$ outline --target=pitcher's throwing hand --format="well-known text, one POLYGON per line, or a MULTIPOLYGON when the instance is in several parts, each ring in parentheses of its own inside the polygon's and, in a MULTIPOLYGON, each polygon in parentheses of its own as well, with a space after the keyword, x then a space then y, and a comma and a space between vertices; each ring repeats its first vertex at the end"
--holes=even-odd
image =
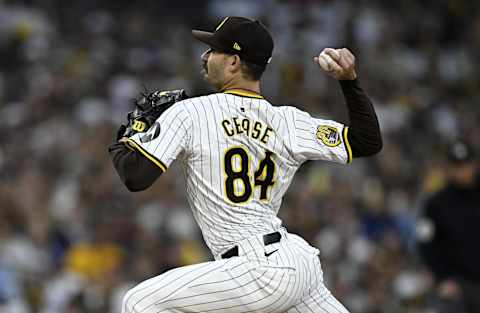
POLYGON ((333 77, 338 80, 353 80, 357 78, 357 75, 355 69, 355 56, 346 48, 339 49, 325 48, 318 56, 314 57, 314 62, 320 66, 323 70, 333 77))

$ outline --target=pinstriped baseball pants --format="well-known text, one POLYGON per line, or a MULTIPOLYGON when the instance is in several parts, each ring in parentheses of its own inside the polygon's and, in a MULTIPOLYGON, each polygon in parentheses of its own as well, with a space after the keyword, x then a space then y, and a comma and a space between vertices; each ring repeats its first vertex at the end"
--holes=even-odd
POLYGON ((348 313, 344 306, 338 302, 323 284, 323 276, 318 255, 318 251, 297 235, 282 232, 282 238, 280 242, 264 246, 262 236, 249 238, 238 243, 239 256, 215 261, 177 268, 143 282, 127 292, 123 300, 122 313, 154 313, 185 312, 244 313, 248 312, 275 313, 301 313, 305 312, 348 313))

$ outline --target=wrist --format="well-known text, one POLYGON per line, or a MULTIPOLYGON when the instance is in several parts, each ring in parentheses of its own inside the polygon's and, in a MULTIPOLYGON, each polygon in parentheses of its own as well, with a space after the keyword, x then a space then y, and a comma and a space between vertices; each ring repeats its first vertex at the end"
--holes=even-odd
POLYGON ((338 80, 339 83, 342 89, 343 90, 345 91, 358 86, 359 84, 359 80, 360 79, 356 78, 352 80, 338 80))
POLYGON ((339 81, 349 81, 357 79, 357 74, 354 72, 349 74, 338 78, 339 81))

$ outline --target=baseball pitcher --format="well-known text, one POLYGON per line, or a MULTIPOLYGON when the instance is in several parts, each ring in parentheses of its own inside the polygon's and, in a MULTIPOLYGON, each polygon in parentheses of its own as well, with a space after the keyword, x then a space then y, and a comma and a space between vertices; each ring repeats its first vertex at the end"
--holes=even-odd
POLYGON ((148 188, 176 160, 180 162, 186 179, 186 196, 208 246, 215 257, 214 261, 174 269, 145 281, 128 291, 123 300, 123 313, 196 312, 260 312, 264 313, 285 312, 348 312, 325 287, 318 251, 299 236, 288 232, 277 215, 282 199, 299 167, 307 160, 319 160, 348 163, 354 158, 373 155, 381 151, 382 143, 378 122, 372 104, 360 87, 355 70, 355 58, 348 49, 326 49, 313 61, 338 81, 345 98, 350 120, 349 126, 330 120, 315 118, 302 110, 289 106, 274 106, 261 95, 260 79, 272 57, 273 41, 269 32, 260 22, 240 17, 228 17, 219 23, 214 32, 192 31, 194 37, 210 47, 201 56, 203 77, 219 92, 205 96, 188 98, 183 90, 146 93, 137 101, 137 108, 128 115, 128 123, 120 128, 117 138, 118 142, 110 146, 109 151, 120 178, 130 191, 139 191, 148 188))

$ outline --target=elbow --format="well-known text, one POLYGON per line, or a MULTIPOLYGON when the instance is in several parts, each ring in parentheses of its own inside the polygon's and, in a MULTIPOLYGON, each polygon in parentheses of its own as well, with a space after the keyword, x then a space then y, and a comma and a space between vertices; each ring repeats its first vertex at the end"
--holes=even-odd
POLYGON ((124 163, 122 167, 118 168, 117 167, 117 171, 121 179, 121 180, 127 189, 131 192, 137 192, 142 191, 148 188, 151 185, 148 185, 136 171, 136 169, 132 169, 127 167, 128 163, 124 163))
POLYGON ((375 154, 378 154, 383 148, 383 141, 380 131, 378 133, 377 145, 376 149, 375 154))
POLYGON ((368 157, 369 156, 373 156, 379 153, 380 153, 383 148, 383 143, 381 139, 379 141, 374 144, 373 144, 369 147, 368 151, 365 152, 364 156, 368 157))
POLYGON ((352 132, 352 136, 350 138, 350 143, 353 154, 353 157, 367 157, 375 155, 379 153, 383 148, 383 144, 382 139, 380 133, 373 136, 368 136, 364 135, 359 137, 358 134, 352 132))
POLYGON ((135 184, 133 181, 127 180, 126 181, 125 179, 124 184, 129 191, 132 192, 139 192, 147 189, 150 186, 144 185, 135 184))
POLYGON ((365 155, 363 156, 372 156, 377 154, 380 153, 383 148, 383 142, 380 130, 378 129, 377 131, 372 134, 374 135, 367 139, 367 140, 362 146, 366 148, 365 155))
POLYGON ((380 153, 383 148, 383 142, 381 136, 379 135, 378 139, 375 144, 372 145, 372 150, 371 148, 370 156, 375 155, 379 153, 380 153))
POLYGON ((122 181, 126 187, 130 192, 139 192, 148 189, 153 184, 160 174, 161 173, 156 173, 152 176, 152 172, 148 172, 138 171, 140 172, 123 173, 126 175, 122 177, 122 181))
POLYGON ((131 192, 137 192, 142 191, 150 187, 161 173, 161 171, 148 160, 138 155, 134 152, 126 149, 124 146, 120 146, 121 150, 113 156, 113 163, 116 170, 126 188, 131 192))
POLYGON ((127 189, 131 192, 139 192, 148 189, 153 183, 153 181, 147 181, 144 179, 140 177, 126 177, 122 180, 127 189))

